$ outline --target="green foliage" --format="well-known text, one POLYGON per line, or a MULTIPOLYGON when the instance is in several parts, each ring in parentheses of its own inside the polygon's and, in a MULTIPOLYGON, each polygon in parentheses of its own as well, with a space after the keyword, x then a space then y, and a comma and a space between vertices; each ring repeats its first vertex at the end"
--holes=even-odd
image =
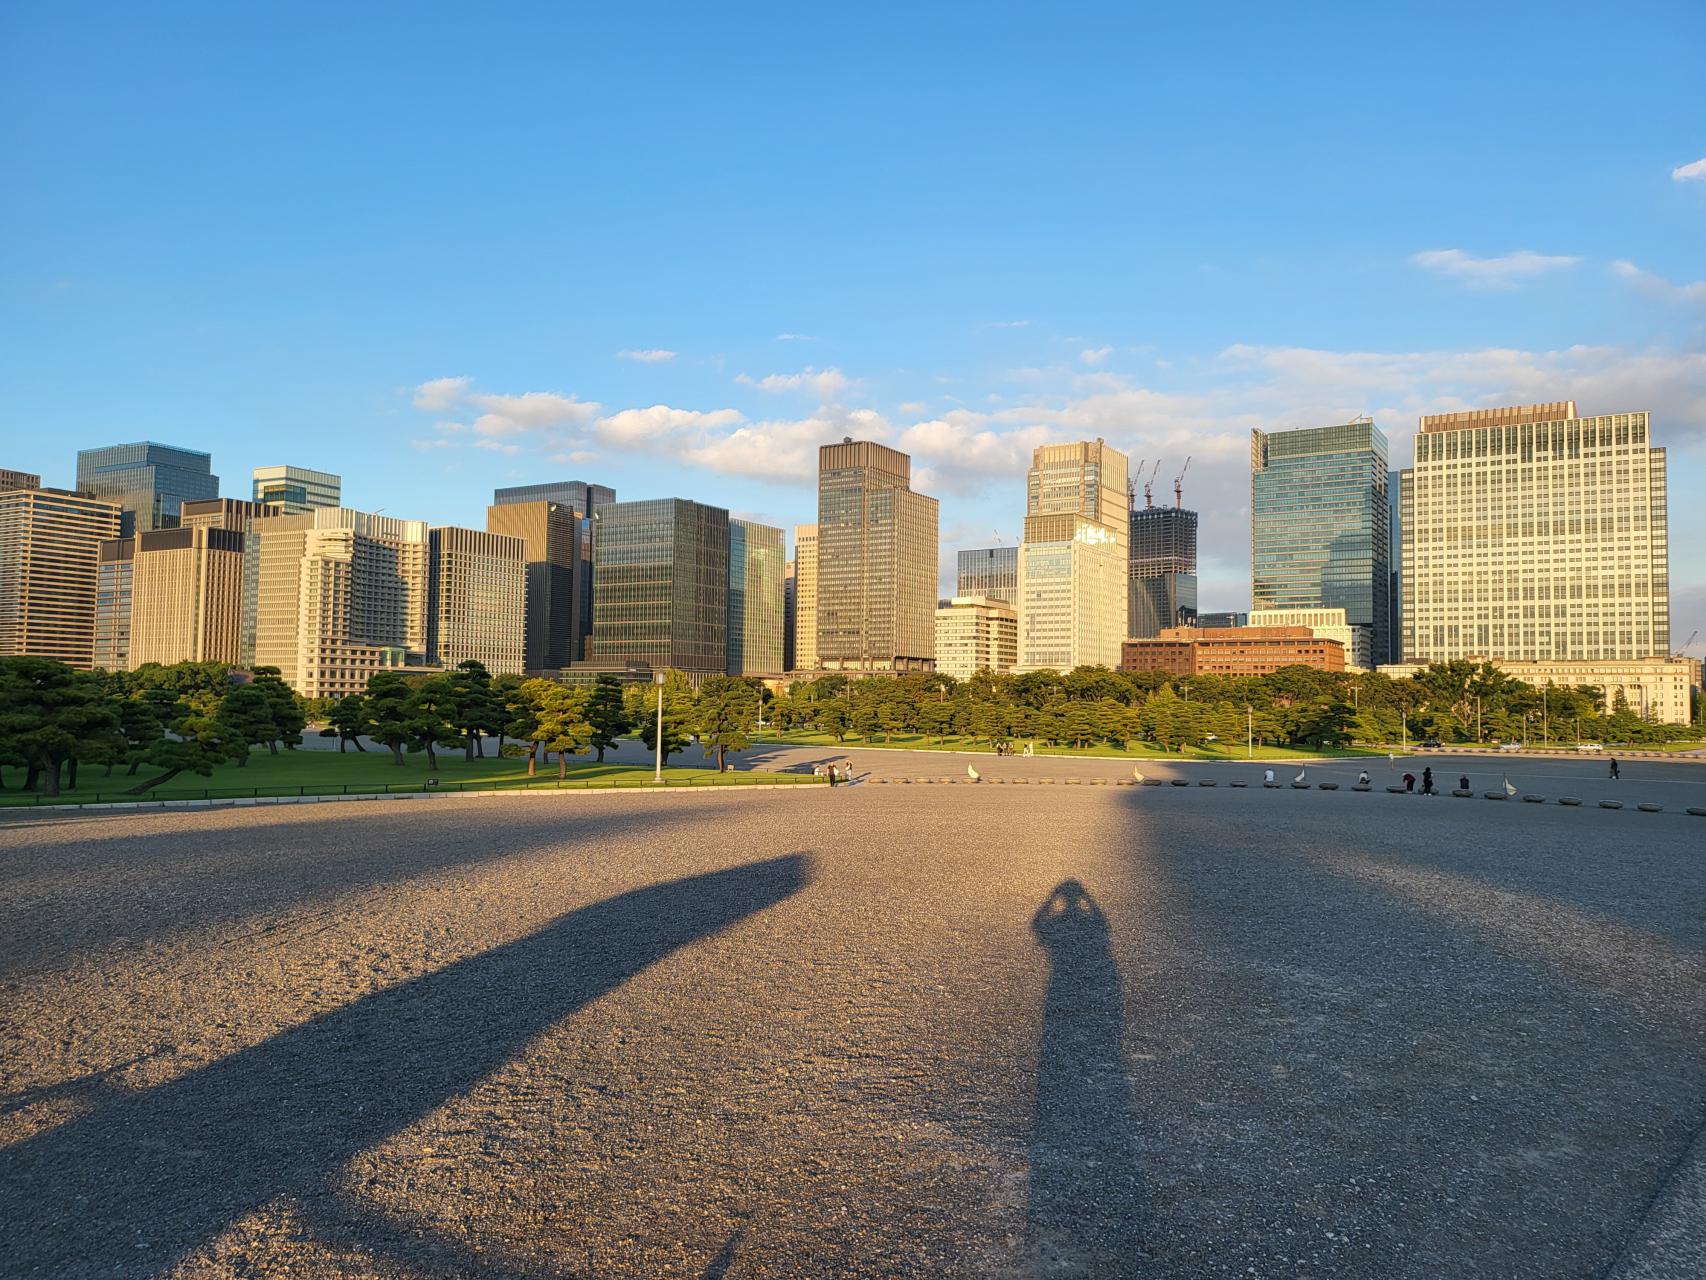
POLYGON ((586 706, 586 719, 592 730, 591 745, 596 752, 598 761, 602 763, 605 751, 618 743, 631 729, 621 684, 613 674, 599 674, 596 679, 586 706))
POLYGON ((446 713, 451 724, 462 732, 466 760, 471 760, 484 754, 481 743, 484 735, 496 736, 506 732, 510 716, 503 694, 497 689, 487 668, 477 660, 462 661, 448 677, 449 701, 446 713))
POLYGON ((74 785, 77 762, 110 759, 124 747, 112 698, 100 677, 48 659, 32 657, 0 658, 0 761, 26 768, 26 787, 38 786, 45 795, 59 795, 62 769, 70 765, 74 785))
POLYGON ((719 773, 726 770, 726 755, 729 750, 740 750, 750 745, 749 732, 755 725, 760 703, 759 686, 739 677, 715 676, 705 680, 699 691, 691 725, 707 755, 715 756, 719 773))
POLYGON ((526 681, 522 688, 533 706, 536 722, 535 737, 542 749, 557 754, 559 777, 565 776, 567 755, 584 753, 592 748, 593 726, 587 721, 587 710, 591 695, 586 688, 573 688, 543 678, 526 681))
MULTIPOLYGON (((232 741, 243 743, 246 748, 251 745, 271 744, 277 732, 273 702, 266 690, 257 684, 236 685, 225 694, 216 716, 223 734, 232 741)), ((248 753, 246 749, 241 762, 246 762, 248 753)))
POLYGON ((451 677, 442 675, 429 678, 412 688, 404 705, 404 719, 409 749, 426 753, 430 769, 438 767, 436 748, 461 746, 462 737, 454 720, 458 707, 456 689, 451 677))
POLYGON ((395 765, 405 765, 405 749, 411 740, 409 704, 413 691, 400 675, 390 671, 381 671, 370 676, 367 688, 368 735, 392 751, 395 765))
POLYGON ((366 697, 359 694, 350 694, 331 705, 326 717, 328 728, 321 731, 322 736, 336 736, 339 740, 339 751, 343 752, 347 743, 353 743, 358 751, 366 751, 360 741, 361 736, 371 736, 372 721, 366 697))

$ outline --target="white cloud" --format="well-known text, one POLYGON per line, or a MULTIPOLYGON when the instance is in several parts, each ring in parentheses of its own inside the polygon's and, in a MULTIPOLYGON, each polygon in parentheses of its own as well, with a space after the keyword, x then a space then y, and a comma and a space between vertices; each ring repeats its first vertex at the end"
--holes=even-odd
POLYGON ((1017 319, 1019 320, 997 321, 988 322, 986 327, 1008 329, 1028 327, 1032 321, 1028 319, 1017 319))
POLYGON ((434 412, 443 412, 454 408, 473 381, 469 376, 436 378, 421 384, 415 389, 412 402, 416 408, 434 412))
POLYGON ((1080 358, 1086 365, 1098 365, 1114 352, 1112 346, 1102 346, 1097 348, 1086 349, 1080 352, 1080 358))
POLYGON ((943 489, 954 492, 977 492, 1004 478, 1021 487, 1034 449, 1052 438, 1048 425, 1032 424, 1002 429, 990 426, 990 416, 958 409, 942 417, 913 424, 902 432, 896 446, 901 450, 930 460, 933 478, 943 489))
POLYGON ((1612 269, 1614 273, 1638 290, 1650 296, 1668 300, 1679 300, 1693 302, 1706 302, 1706 280, 1683 284, 1676 284, 1654 273, 1644 270, 1629 260, 1621 259, 1613 262, 1612 269))
POLYGON ((1453 248, 1418 252, 1410 259, 1414 265, 1464 280, 1472 287, 1490 289, 1511 289, 1523 282, 1550 272, 1574 266, 1580 261, 1579 257, 1541 254, 1527 249, 1495 257, 1477 257, 1462 250, 1453 248))
POLYGON ((792 342, 808 342, 817 340, 816 336, 798 333, 785 332, 776 335, 775 341, 792 342))
POLYGON ((1706 181, 1706 156, 1696 161, 1679 166, 1672 170, 1672 179, 1677 182, 1696 181, 1706 181))
POLYGON ((797 373, 787 374, 772 374, 757 380, 746 374, 737 375, 735 382, 768 392, 775 393, 804 389, 810 390, 820 397, 826 399, 834 397, 850 385, 849 381, 838 368, 818 369, 809 367, 797 373))
POLYGON ((619 358, 642 363, 660 363, 674 360, 677 355, 676 351, 658 348, 652 349, 623 349, 616 353, 619 358))
POLYGON ((523 448, 519 445, 488 438, 483 438, 472 442, 473 447, 485 449, 511 456, 521 453, 523 448))

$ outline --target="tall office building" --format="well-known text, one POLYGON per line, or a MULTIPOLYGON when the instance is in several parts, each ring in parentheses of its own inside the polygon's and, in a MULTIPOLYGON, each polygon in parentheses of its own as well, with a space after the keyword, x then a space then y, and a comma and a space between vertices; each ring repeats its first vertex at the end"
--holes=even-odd
POLYGON ((240 632, 238 664, 247 667, 254 665, 255 637, 258 584, 258 547, 251 535, 253 520, 285 514, 277 504, 229 498, 218 498, 184 502, 181 509, 182 528, 211 527, 243 534, 243 567, 240 632))
POLYGON ((1377 654, 1389 651, 1389 510, 1386 438, 1370 419, 1345 424, 1272 433, 1252 431, 1252 610, 1343 608, 1349 625, 1368 629, 1367 652, 1377 654))
POLYGON ((525 545, 526 581, 526 623, 525 670, 544 674, 583 660, 592 622, 582 586, 590 573, 590 537, 583 532, 583 521, 577 510, 557 501, 540 501, 491 505, 487 510, 486 528, 491 532, 521 538, 525 545))
POLYGON ((979 597, 1011 603, 1017 599, 1019 549, 1017 545, 961 550, 957 554, 956 597, 979 597))
POLYGON ((257 467, 252 472, 252 501, 277 505, 283 515, 296 515, 323 508, 333 508, 341 506, 341 478, 334 474, 288 465, 257 467))
POLYGON ((819 566, 818 545, 818 525, 795 525, 794 628, 794 652, 788 670, 813 671, 819 668, 817 643, 819 566))
POLYGON ((1389 518, 1388 556, 1389 574, 1388 609, 1389 641, 1386 655, 1376 655, 1376 662, 1401 662, 1403 639, 1401 593, 1401 532, 1402 528, 1400 471, 1388 471, 1388 486, 1387 491, 1389 518))
POLYGON ((1651 443, 1649 414, 1640 412, 1580 418, 1572 401, 1423 417, 1412 468, 1401 473, 1403 653, 1406 663, 1432 663, 1467 657, 1517 661, 1665 659, 1670 656, 1666 453, 1651 443))
POLYGON ((1198 611, 1197 574, 1198 513, 1178 507, 1132 508, 1129 518, 1128 597, 1127 637, 1152 639, 1164 628, 1193 625, 1198 611))
POLYGON ((294 516, 256 518, 251 527, 257 558, 256 664, 280 667, 284 680, 305 697, 339 697, 364 690, 368 677, 378 670, 425 665, 428 645, 429 547, 426 523, 340 508, 328 508, 294 516))
POLYGON ((746 520, 730 518, 730 533, 727 640, 727 672, 731 675, 780 675, 785 669, 783 650, 784 604, 784 534, 781 529, 746 520))
POLYGON ((580 481, 562 481, 494 489, 493 505, 504 505, 548 501, 565 505, 587 518, 594 516, 599 509, 616 501, 615 491, 609 487, 580 481))
POLYGON ((1011 671, 1017 662, 1018 646, 1018 613, 1010 602, 982 596, 955 596, 937 608, 935 622, 936 671, 959 680, 966 680, 985 669, 998 673, 1011 671))
POLYGON ((523 672, 526 648, 527 543, 524 538, 466 528, 439 526, 429 530, 428 662, 451 670, 464 661, 480 661, 493 676, 523 672))
POLYGON ((783 646, 783 671, 792 671, 796 669, 796 564, 792 558, 784 563, 783 646))
POLYGON ((728 511, 683 499, 618 502, 600 508, 593 542, 595 587, 591 660, 600 664, 642 663, 656 670, 669 667, 699 676, 726 673, 730 539, 728 511))
POLYGON ((1027 512, 1019 557, 1018 670, 1054 669, 1064 672, 1081 665, 1118 666, 1128 622, 1128 459, 1101 441, 1039 446, 1027 477, 1027 512))
POLYGON ((99 544, 118 535, 123 513, 116 504, 61 490, 34 488, 0 489, 0 656, 34 656, 54 659, 81 668, 93 665, 99 544))
MULTIPOLYGON (((147 531, 116 542, 131 552, 131 600, 126 664, 130 670, 152 663, 168 665, 186 660, 238 664, 242 657, 242 624, 244 533, 214 525, 147 531)), ((103 544, 103 569, 109 544, 103 544)))
POLYGON ((93 666, 100 671, 126 671, 130 669, 130 632, 132 609, 132 586, 136 537, 107 539, 99 543, 93 626, 93 666))
POLYGON ((76 483, 77 490, 119 505, 124 513, 121 537, 156 529, 178 527, 182 501, 218 497, 219 478, 211 473, 211 459, 208 453, 149 442, 136 442, 80 451, 77 456, 76 483))
POLYGON ((930 670, 933 664, 938 571, 938 501, 910 490, 910 456, 876 443, 849 439, 820 447, 817 589, 817 660, 822 669, 843 671, 930 670))

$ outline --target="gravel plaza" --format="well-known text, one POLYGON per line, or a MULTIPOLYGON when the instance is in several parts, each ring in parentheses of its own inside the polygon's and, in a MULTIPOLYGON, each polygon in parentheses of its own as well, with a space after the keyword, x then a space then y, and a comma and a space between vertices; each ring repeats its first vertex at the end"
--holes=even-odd
MULTIPOLYGON (((1615 785, 1597 760, 1475 761, 1472 799, 1387 795, 1395 770, 1377 760, 1371 794, 1351 792, 1360 761, 1306 766, 1341 789, 1261 788, 1261 765, 1137 766, 1190 787, 1139 787, 1130 764, 759 747, 742 764, 791 769, 828 756, 854 759, 859 786, 686 793, 435 797, 405 802, 0 817, 0 1199, 7 1225, 0 1275, 401 1277, 1162 1276, 1642 1277, 1700 1275, 1706 1177, 1706 817, 1706 769, 1631 761, 1615 785), (1489 802, 1504 777, 1546 803, 1489 802)), ((1448 791, 1461 764, 1442 758, 1429 762, 1448 791)))

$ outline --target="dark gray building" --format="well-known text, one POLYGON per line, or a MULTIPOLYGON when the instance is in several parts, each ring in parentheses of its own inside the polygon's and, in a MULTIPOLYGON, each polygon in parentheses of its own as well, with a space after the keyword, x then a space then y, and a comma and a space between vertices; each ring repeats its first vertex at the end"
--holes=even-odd
POLYGON ((654 669, 673 667, 692 675, 722 674, 727 671, 730 526, 728 511, 678 498, 601 505, 595 518, 593 632, 588 660, 600 664, 642 663, 654 669))
POLYGON ((494 489, 493 506, 542 501, 561 503, 589 519, 599 509, 616 501, 615 491, 605 486, 579 481, 563 481, 494 489))
POLYGON ((1145 639, 1158 637, 1162 629, 1195 623, 1198 605, 1197 574, 1198 513, 1178 507, 1147 507, 1132 510, 1129 515, 1130 537, 1128 559, 1128 638, 1145 639))
POLYGON ((570 505, 549 501, 494 504, 487 509, 486 530, 524 539, 527 590, 524 670, 531 672, 555 671, 584 658, 591 631, 591 537, 587 522, 570 505))
MULTIPOLYGON (((1401 554, 1400 471, 1388 471, 1389 540, 1389 577, 1390 585, 1388 607, 1390 633, 1389 650, 1385 662, 1402 663, 1401 554)), ((1377 655, 1376 662, 1382 661, 1377 655)))
POLYGON ((219 478, 212 473, 209 453, 145 441, 78 451, 76 469, 76 490, 122 507, 122 537, 157 529, 178 527, 182 502, 219 497, 219 478))
POLYGON ((958 551, 957 557, 957 574, 956 597, 982 596, 1012 604, 1017 600, 1017 587, 1019 547, 1002 546, 958 551))
POLYGON ((1250 615, 1246 612, 1228 611, 1198 613, 1196 626, 1207 629, 1215 629, 1243 627, 1248 625, 1250 615))

